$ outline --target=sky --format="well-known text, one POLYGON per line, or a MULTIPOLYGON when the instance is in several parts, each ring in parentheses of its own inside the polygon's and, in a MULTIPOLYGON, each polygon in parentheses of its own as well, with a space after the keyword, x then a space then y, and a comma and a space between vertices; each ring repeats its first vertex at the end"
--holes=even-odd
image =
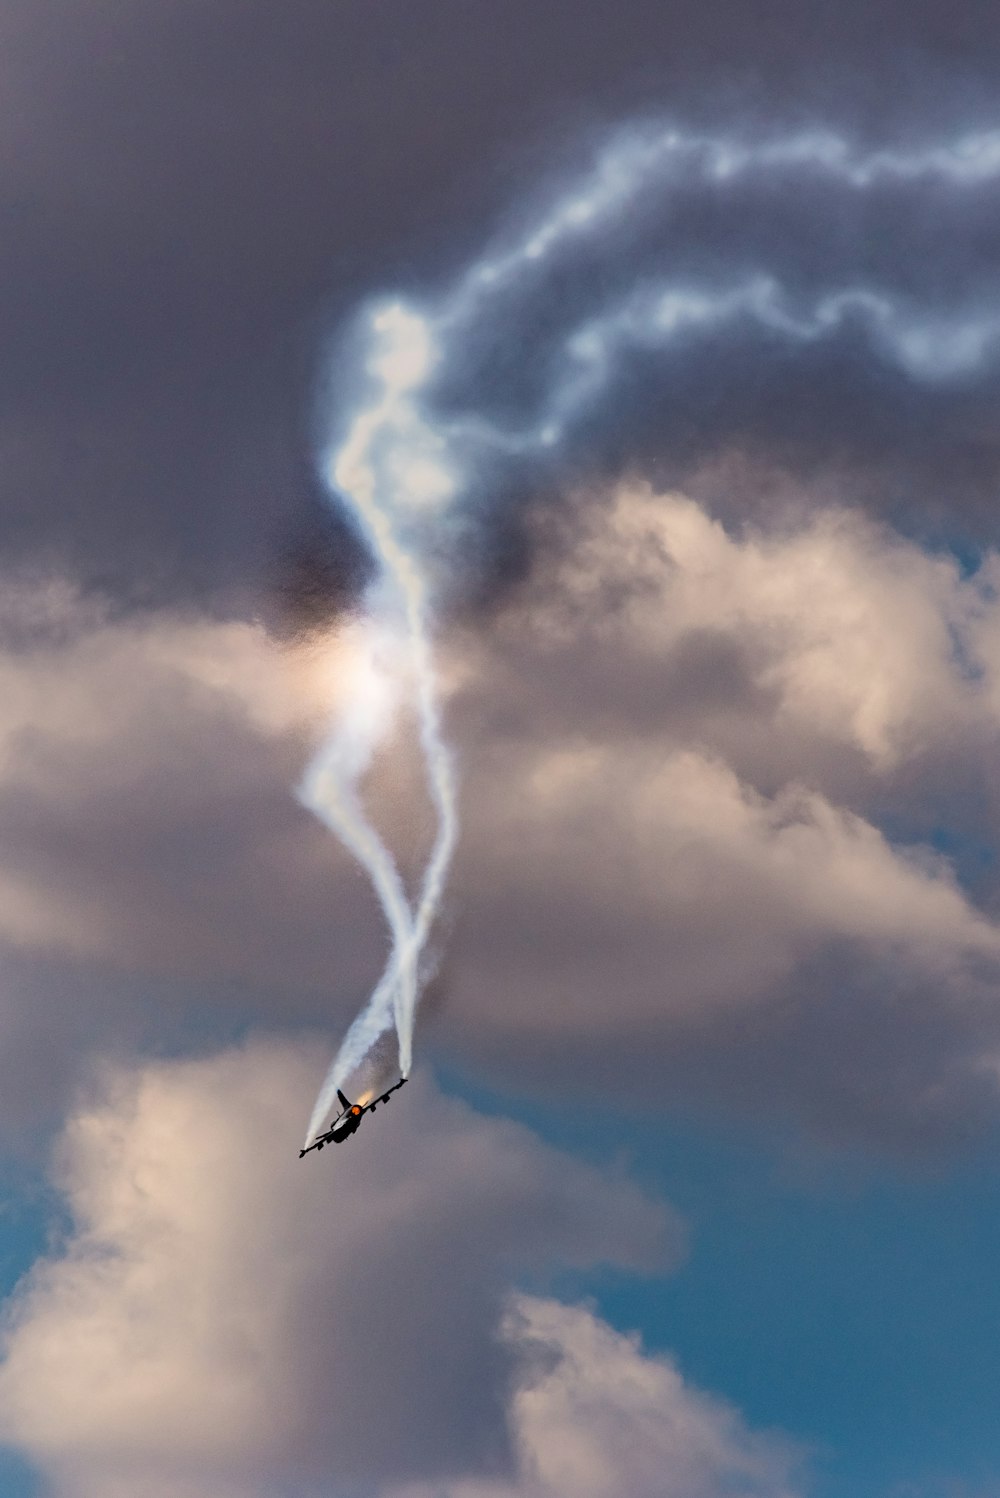
POLYGON ((0 1214, 0 1498, 994 1498, 1000 1495, 1000 1164, 1000 525, 996 500, 1000 379, 1000 20, 986 3, 654 0, 291 0, 285 4, 7 0, 0 16, 0 1214), (398 618, 360 509, 369 483, 427 586, 426 630, 459 831, 426 953, 410 1083, 344 1146, 296 1159, 332 1055, 376 985, 390 950, 384 911, 307 775, 317 764, 357 785, 408 892, 416 890, 436 832, 418 719, 377 695, 399 665, 398 618))

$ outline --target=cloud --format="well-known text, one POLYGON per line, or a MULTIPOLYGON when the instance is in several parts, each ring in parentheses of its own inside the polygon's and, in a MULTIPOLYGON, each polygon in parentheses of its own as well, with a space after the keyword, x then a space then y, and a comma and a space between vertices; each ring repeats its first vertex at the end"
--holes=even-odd
POLYGON ((500 613, 500 661, 509 650, 512 670, 538 673, 551 715, 572 711, 576 673, 562 694, 557 683, 569 658, 578 672, 590 661, 596 713, 618 710, 619 728, 666 733, 716 746, 730 758, 745 759, 755 731, 763 735, 772 784, 782 772, 823 776, 850 749, 855 780, 863 766, 885 774, 934 747, 998 730, 1000 612, 995 604, 999 556, 990 550, 971 575, 947 552, 934 553, 854 510, 827 504, 774 518, 766 525, 724 524, 700 502, 640 484, 592 493, 567 516, 540 508, 534 513, 534 559, 529 578, 500 613))
POLYGON ((967 903, 945 860, 926 853, 893 850, 876 827, 795 786, 773 799, 762 798, 719 763, 689 752, 658 759, 584 749, 544 755, 510 785, 510 801, 495 802, 476 828, 477 869, 466 873, 480 883, 480 909, 495 891, 499 902, 483 918, 519 935, 513 951, 499 950, 485 938, 470 944, 481 962, 496 962, 484 1000, 500 1027, 618 1032, 628 1020, 665 1020, 676 1014, 708 1018, 714 1010, 764 999, 807 952, 833 940, 853 941, 943 978, 966 958, 995 964, 1000 955, 1000 931, 967 903), (622 976, 621 951, 629 952, 628 976, 622 976), (614 989, 619 997, 612 1008, 605 996, 614 989), (506 988, 505 1002, 490 1004, 506 988))
POLYGON ((347 1023, 377 967, 382 942, 377 910, 345 854, 295 799, 294 789, 314 738, 345 684, 349 639, 279 647, 260 624, 183 608, 122 611, 106 595, 84 591, 61 576, 13 573, 0 583, 0 802, 5 855, 0 881, 0 1072, 7 1139, 35 1133, 97 1052, 211 1044, 257 1018, 280 1024, 347 1023))
MULTIPOLYGON (((509 1287, 522 1275, 538 1281, 561 1266, 655 1268, 678 1251, 681 1230, 670 1214, 621 1175, 605 1174, 550 1149, 519 1124, 480 1116, 440 1095, 420 1076, 343 1149, 297 1161, 298 1130, 319 1073, 316 1057, 300 1049, 259 1042, 203 1060, 152 1064, 109 1072, 102 1093, 71 1115, 58 1155, 57 1181, 71 1222, 60 1249, 35 1263, 8 1309, 0 1384, 3 1438, 35 1462, 60 1498, 84 1498, 138 1491, 155 1495, 354 1491, 376 1484, 503 1474, 511 1466, 504 1412, 508 1387, 527 1347, 536 1370, 540 1341, 563 1342, 562 1355, 588 1364, 587 1315, 528 1305, 529 1326, 498 1342, 495 1332, 509 1287)), ((533 1393, 522 1394, 515 1427, 534 1442, 533 1393)), ((630 1349, 594 1323, 591 1333, 627 1365, 630 1349)), ((676 1376, 653 1364, 643 1404, 676 1376)), ((567 1382, 582 1401, 594 1374, 583 1369, 567 1382)))
POLYGON ((670 1359, 643 1354, 638 1338, 617 1334, 589 1309, 524 1295, 515 1297, 504 1321, 504 1337, 523 1362, 522 1380, 511 1401, 510 1418, 520 1472, 515 1482, 463 1481, 432 1489, 406 1487, 391 1498, 455 1498, 618 1498, 721 1498, 722 1494, 753 1498, 789 1498, 802 1491, 798 1475, 802 1454, 787 1440, 750 1431, 736 1410, 688 1385, 670 1359))
MULTIPOLYGON (((103 597, 81 594, 62 579, 5 579, 0 611, 0 815, 9 851, 0 884, 0 931, 10 946, 162 972, 280 972, 280 957, 244 945, 253 922, 242 923, 255 899, 270 905, 289 878, 302 899, 325 882, 324 869, 338 867, 338 854, 293 801, 296 771, 337 690, 337 647, 291 652, 278 648, 259 624, 163 609, 118 615, 103 597), (198 832, 207 817, 212 831, 198 832)), ((323 926, 318 902, 312 909, 312 932, 323 926)), ((325 898, 337 904, 328 881, 325 898)))
POLYGON ((940 850, 942 825, 959 856, 997 822, 990 780, 997 746, 996 560, 989 554, 974 574, 857 514, 834 508, 769 527, 725 528, 690 499, 627 486, 609 500, 582 501, 572 518, 542 512, 533 570, 500 607, 488 634, 453 641, 454 718, 466 748, 466 823, 456 887, 463 891, 449 975, 464 1004, 450 1019, 474 1051, 513 1072, 554 1073, 660 1096, 678 1088, 780 1101, 828 1128, 892 1130, 894 1122, 994 1110, 976 1058, 994 1045, 1000 933, 988 884, 975 904, 940 850), (884 1043, 894 1025, 898 1050, 884 1043))
MULTIPOLYGON (((998 819, 993 780, 1000 696, 1000 622, 992 554, 973 573, 856 513, 833 507, 764 527, 725 527, 690 498, 629 486, 538 518, 533 571, 500 601, 489 623, 456 620, 444 644, 448 720, 462 767, 463 836, 440 949, 447 1006, 425 1038, 498 1076, 549 1086, 777 1109, 827 1133, 911 1142, 939 1139, 994 1115, 999 941, 988 869, 976 868, 975 849, 998 819)), ((384 937, 376 905, 341 848, 293 799, 318 726, 351 684, 357 645, 349 623, 292 649, 277 647, 262 626, 181 609, 122 610, 55 577, 29 582, 8 577, 0 619, 0 825, 7 849, 0 887, 0 928, 7 942, 4 988, 4 1104, 10 1123, 34 1124, 104 1047, 185 1046, 210 1044, 242 1024, 343 1029, 377 974, 384 937)), ((428 811, 403 728, 400 744, 367 787, 379 819, 410 870, 428 835, 428 811)))

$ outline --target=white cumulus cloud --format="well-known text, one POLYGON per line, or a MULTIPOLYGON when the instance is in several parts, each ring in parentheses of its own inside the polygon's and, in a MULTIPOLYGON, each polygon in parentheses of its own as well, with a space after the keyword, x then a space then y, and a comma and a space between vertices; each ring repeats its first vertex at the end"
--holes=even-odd
POLYGON ((508 1413, 519 1463, 514 1481, 463 1481, 445 1486, 410 1488, 390 1498, 622 1498, 792 1498, 803 1491, 801 1453, 788 1439, 751 1430, 734 1407, 689 1385, 669 1358, 645 1355, 637 1337, 619 1334, 588 1308, 523 1295, 515 1297, 503 1323, 505 1341, 521 1358, 522 1374, 508 1413))
POLYGON ((505 1404, 520 1352, 495 1334, 510 1287, 521 1274, 608 1262, 635 1268, 661 1268, 679 1249, 682 1232, 670 1212, 619 1174, 604 1174, 548 1147, 522 1126, 484 1117, 443 1098, 418 1076, 344 1148, 296 1159, 303 1109, 315 1086, 321 1059, 288 1047, 259 1043, 203 1060, 157 1063, 109 1074, 104 1092, 70 1118, 56 1172, 71 1220, 66 1241, 32 1268, 7 1311, 0 1375, 0 1436, 35 1462, 60 1498, 126 1495, 348 1493, 358 1486, 511 1471, 505 1404))

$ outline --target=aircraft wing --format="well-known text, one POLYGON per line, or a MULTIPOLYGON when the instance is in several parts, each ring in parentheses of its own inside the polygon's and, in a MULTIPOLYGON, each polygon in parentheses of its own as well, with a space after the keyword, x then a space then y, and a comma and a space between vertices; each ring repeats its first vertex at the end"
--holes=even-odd
MULTIPOLYGON (((361 1114, 370 1111, 374 1111, 378 1104, 388 1102, 391 1094, 403 1086, 407 1079, 404 1077, 385 1092, 371 1101, 360 1109, 361 1114)), ((319 1135, 305 1148, 300 1150, 299 1159, 314 1149, 319 1150, 326 1144, 334 1140, 333 1126, 324 1133, 319 1135)), ((340 1115, 335 1122, 339 1122, 344 1115, 340 1115)))
POLYGON ((373 1111, 379 1104, 388 1102, 391 1094, 403 1086, 408 1078, 403 1077, 383 1094, 377 1097, 364 1106, 361 1112, 373 1111))
POLYGON ((332 1141, 333 1134, 332 1129, 318 1136, 308 1146, 300 1151, 299 1158, 302 1158, 313 1149, 320 1149, 327 1143, 332 1141))

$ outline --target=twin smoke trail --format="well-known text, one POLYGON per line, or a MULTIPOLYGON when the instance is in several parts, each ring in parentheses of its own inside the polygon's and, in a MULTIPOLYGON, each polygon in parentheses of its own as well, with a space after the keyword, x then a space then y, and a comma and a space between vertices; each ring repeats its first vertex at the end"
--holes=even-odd
POLYGON ((379 566, 364 602, 366 669, 351 686, 346 708, 308 770, 299 795, 333 829, 368 872, 389 926, 392 945, 386 968, 369 1001, 348 1032, 317 1099, 307 1137, 315 1133, 332 1107, 336 1092, 392 1024, 398 1034, 401 1075, 408 1076, 412 1059, 412 1034, 421 975, 421 959, 439 905, 457 834, 455 786, 450 755, 442 736, 430 633, 432 597, 414 523, 415 501, 441 505, 451 498, 453 482, 447 470, 431 458, 441 445, 421 417, 414 395, 430 372, 434 352, 425 322, 398 305, 389 305, 370 316, 367 373, 375 384, 374 399, 356 415, 342 444, 326 456, 324 476, 332 489, 348 498, 379 566), (364 812, 357 787, 408 695, 416 708, 429 792, 436 812, 436 835, 414 908, 410 903, 392 855, 364 812))
POLYGON ((820 186, 852 195, 943 183, 962 192, 987 191, 1000 185, 1000 132, 973 132, 948 145, 901 151, 859 152, 836 133, 811 131, 749 144, 730 138, 647 124, 618 131, 578 183, 556 197, 526 228, 471 265, 442 297, 422 310, 395 299, 371 306, 360 317, 363 366, 352 383, 362 403, 334 417, 330 442, 320 455, 321 476, 334 502, 351 510, 377 564, 358 627, 358 676, 300 788, 301 799, 335 832, 368 873, 388 924, 391 946, 386 967, 368 1003, 349 1030, 317 1098, 308 1136, 324 1123, 337 1092, 382 1034, 395 1027, 403 1075, 411 1068, 414 1017, 426 968, 426 946, 441 902, 458 832, 453 758, 443 738, 433 651, 434 617, 445 593, 448 523, 487 465, 558 452, 634 350, 667 350, 748 322, 791 344, 816 343, 848 323, 864 328, 877 354, 916 380, 941 383, 972 372, 992 358, 1000 333, 1000 316, 983 304, 928 316, 882 286, 851 283, 792 298, 776 277, 762 272, 702 283, 650 276, 607 293, 604 277, 588 305, 545 353, 546 381, 537 416, 528 427, 513 431, 475 411, 437 408, 434 394, 471 342, 502 349, 508 319, 577 250, 584 251, 685 184, 714 191, 810 172, 820 186), (414 709, 437 833, 412 904, 393 857, 366 814, 358 788, 403 707, 414 709))

